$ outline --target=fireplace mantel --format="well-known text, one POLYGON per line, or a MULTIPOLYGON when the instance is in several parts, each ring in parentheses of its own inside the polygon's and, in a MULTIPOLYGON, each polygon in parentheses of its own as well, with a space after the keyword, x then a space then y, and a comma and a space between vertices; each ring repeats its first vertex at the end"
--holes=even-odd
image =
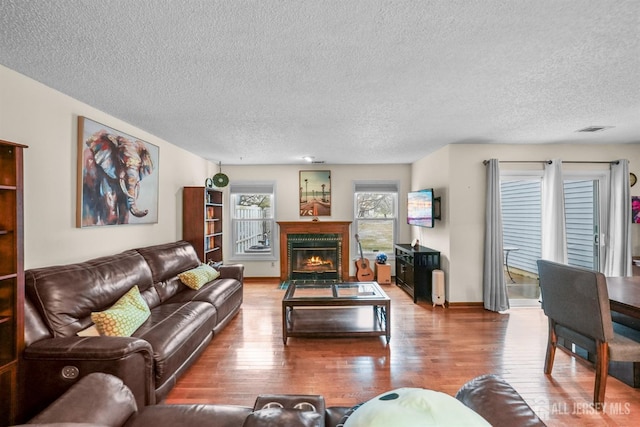
MULTIPOLYGON (((281 281, 287 280, 288 263, 287 254, 287 236, 290 234, 314 234, 331 233, 340 234, 342 238, 343 252, 343 257, 348 257, 350 252, 349 237, 349 228, 352 221, 284 221, 278 222, 280 233, 280 277, 281 281)), ((349 266, 350 264, 348 259, 343 259, 341 276, 346 280, 349 276, 349 266)))

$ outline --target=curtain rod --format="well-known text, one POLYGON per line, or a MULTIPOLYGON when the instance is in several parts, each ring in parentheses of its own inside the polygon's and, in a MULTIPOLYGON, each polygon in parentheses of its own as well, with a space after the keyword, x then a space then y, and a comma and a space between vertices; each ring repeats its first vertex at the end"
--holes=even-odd
MULTIPOLYGON (((562 161, 562 163, 581 164, 619 164, 618 160, 613 161, 562 161)), ((523 161, 499 161, 499 163, 541 163, 552 164, 552 160, 527 160, 523 161)), ((484 165, 488 164, 489 160, 484 160, 483 163, 484 165)))

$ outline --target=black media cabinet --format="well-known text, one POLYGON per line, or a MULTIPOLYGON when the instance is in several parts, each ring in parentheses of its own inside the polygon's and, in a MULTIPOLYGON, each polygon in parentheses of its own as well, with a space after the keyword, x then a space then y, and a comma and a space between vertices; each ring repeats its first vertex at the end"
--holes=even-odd
POLYGON ((431 302, 432 284, 432 271, 440 268, 440 252, 423 246, 412 247, 410 244, 395 244, 395 254, 396 284, 413 297, 414 303, 417 303, 418 297, 426 298, 431 302))

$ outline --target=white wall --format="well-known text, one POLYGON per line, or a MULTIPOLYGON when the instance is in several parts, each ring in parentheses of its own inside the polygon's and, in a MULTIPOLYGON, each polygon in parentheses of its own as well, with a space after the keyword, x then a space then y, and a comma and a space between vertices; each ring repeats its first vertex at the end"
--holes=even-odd
MULTIPOLYGON (((437 222, 434 229, 413 230, 414 235, 420 236, 421 243, 443 252, 448 302, 482 302, 482 278, 486 168, 482 161, 492 158, 503 160, 540 160, 559 158, 565 161, 606 161, 624 158, 630 160, 630 171, 640 175, 640 143, 612 145, 571 145, 555 144, 533 145, 463 144, 450 145, 412 164, 412 189, 431 186, 436 187, 436 195, 443 195, 443 221, 437 222)), ((640 255, 640 225, 634 224, 632 228, 633 255, 640 255)), ((541 167, 541 165, 501 164, 501 169, 541 167)), ((574 165, 565 165, 571 169, 589 169, 607 167, 598 165, 574 165)), ((631 195, 640 196, 640 185, 636 184, 631 190, 631 195)))
MULTIPOLYGON (((299 217, 299 170, 331 170, 331 192, 332 205, 331 216, 318 217, 320 221, 353 221, 353 182, 371 180, 396 180, 400 183, 399 220, 399 241, 404 242, 410 241, 409 227, 406 223, 406 194, 409 190, 411 165, 300 165, 237 166, 223 166, 223 172, 228 175, 231 182, 244 181, 262 181, 267 180, 276 182, 276 221, 310 221, 311 217, 299 217)), ((271 262, 243 262, 248 277, 280 277, 279 261, 271 262)), ((225 220, 224 227, 224 250, 230 255, 231 239, 230 222, 225 220)), ((225 188, 225 204, 229 206, 229 189, 225 188)), ((355 268, 352 262, 350 268, 350 274, 355 275, 355 268)), ((353 260, 360 255, 352 253, 348 259, 353 260)), ((229 215, 229 210, 225 209, 225 215, 229 215)))
POLYGON ((215 165, 133 126, 4 67, 0 66, 0 138, 30 146, 25 151, 25 219, 24 223, 25 241, 25 267, 29 268, 87 260, 93 257, 115 253, 127 249, 178 240, 182 234, 182 186, 203 185, 205 177, 212 175, 215 165), (160 148, 159 163, 159 199, 158 224, 97 227, 80 229, 75 227, 77 159, 77 116, 84 116, 156 145, 160 148))
MULTIPOLYGON (((80 261, 132 248, 178 240, 182 237, 182 186, 203 186, 205 178, 214 174, 218 169, 216 165, 131 125, 0 65, 0 138, 30 146, 25 152, 25 269, 80 261), (160 148, 159 171, 159 211, 157 224, 81 228, 76 228, 77 116, 86 117, 156 145, 160 148)), ((271 180, 277 182, 277 220, 300 220, 298 213, 298 170, 327 169, 332 171, 332 215, 320 220, 352 221, 353 215, 352 180, 399 180, 401 195, 409 191, 410 165, 308 165, 290 166, 274 165, 270 166, 223 166, 223 171, 233 180, 271 180)), ((279 277, 279 262, 247 262, 245 272, 248 277, 279 277)), ((399 234, 402 241, 409 240, 409 228, 401 219, 399 234)), ((229 223, 225 222, 225 239, 230 239, 229 223)), ((225 240, 224 252, 230 254, 230 243, 225 240)), ((401 218, 406 217, 406 207, 401 203, 401 218)), ((228 187, 224 193, 228 204, 228 187)))
MULTIPOLYGON (((29 268, 80 261, 132 248, 178 240, 182 234, 182 186, 204 185, 204 178, 217 172, 217 166, 168 142, 4 67, 0 66, 0 138, 30 146, 25 151, 25 267, 29 268), (160 184, 158 224, 79 229, 75 227, 77 158, 77 116, 85 116, 160 147, 160 184)), ((298 220, 298 170, 327 169, 332 171, 333 216, 321 220, 353 220, 352 180, 379 180, 396 179, 400 181, 399 242, 409 242, 414 238, 420 239, 421 244, 441 251, 447 279, 447 300, 454 302, 482 301, 482 242, 484 230, 484 193, 485 171, 482 161, 494 157, 504 160, 523 160, 559 157, 565 160, 606 160, 625 158, 630 160, 630 170, 640 177, 640 144, 606 146, 584 145, 450 145, 410 165, 319 165, 227 166, 223 170, 233 180, 275 180, 277 184, 277 220, 298 220), (432 230, 406 226, 406 192, 432 186, 442 199, 443 218, 432 230)), ((247 263, 247 276, 279 277, 278 263, 247 263)), ((633 225, 633 253, 640 256, 640 225, 633 225)), ((640 196, 640 183, 631 189, 632 195, 640 196)), ((225 244, 224 252, 229 253, 229 245, 225 244)))

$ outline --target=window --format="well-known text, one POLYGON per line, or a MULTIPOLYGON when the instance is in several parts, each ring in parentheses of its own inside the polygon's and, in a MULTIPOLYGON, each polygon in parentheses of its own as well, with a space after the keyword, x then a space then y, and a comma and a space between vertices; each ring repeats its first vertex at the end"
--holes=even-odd
POLYGON ((274 214, 275 210, 274 183, 261 182, 257 183, 233 183, 230 187, 230 211, 233 245, 233 260, 275 260, 276 251, 274 247, 273 232, 275 225, 274 214))
MULTIPOLYGON (((355 182, 354 187, 354 228, 359 237, 364 255, 374 256, 380 252, 385 252, 390 258, 394 251, 394 245, 397 226, 398 198, 398 182, 355 182)), ((359 247, 355 241, 355 251, 359 253, 359 247)))

